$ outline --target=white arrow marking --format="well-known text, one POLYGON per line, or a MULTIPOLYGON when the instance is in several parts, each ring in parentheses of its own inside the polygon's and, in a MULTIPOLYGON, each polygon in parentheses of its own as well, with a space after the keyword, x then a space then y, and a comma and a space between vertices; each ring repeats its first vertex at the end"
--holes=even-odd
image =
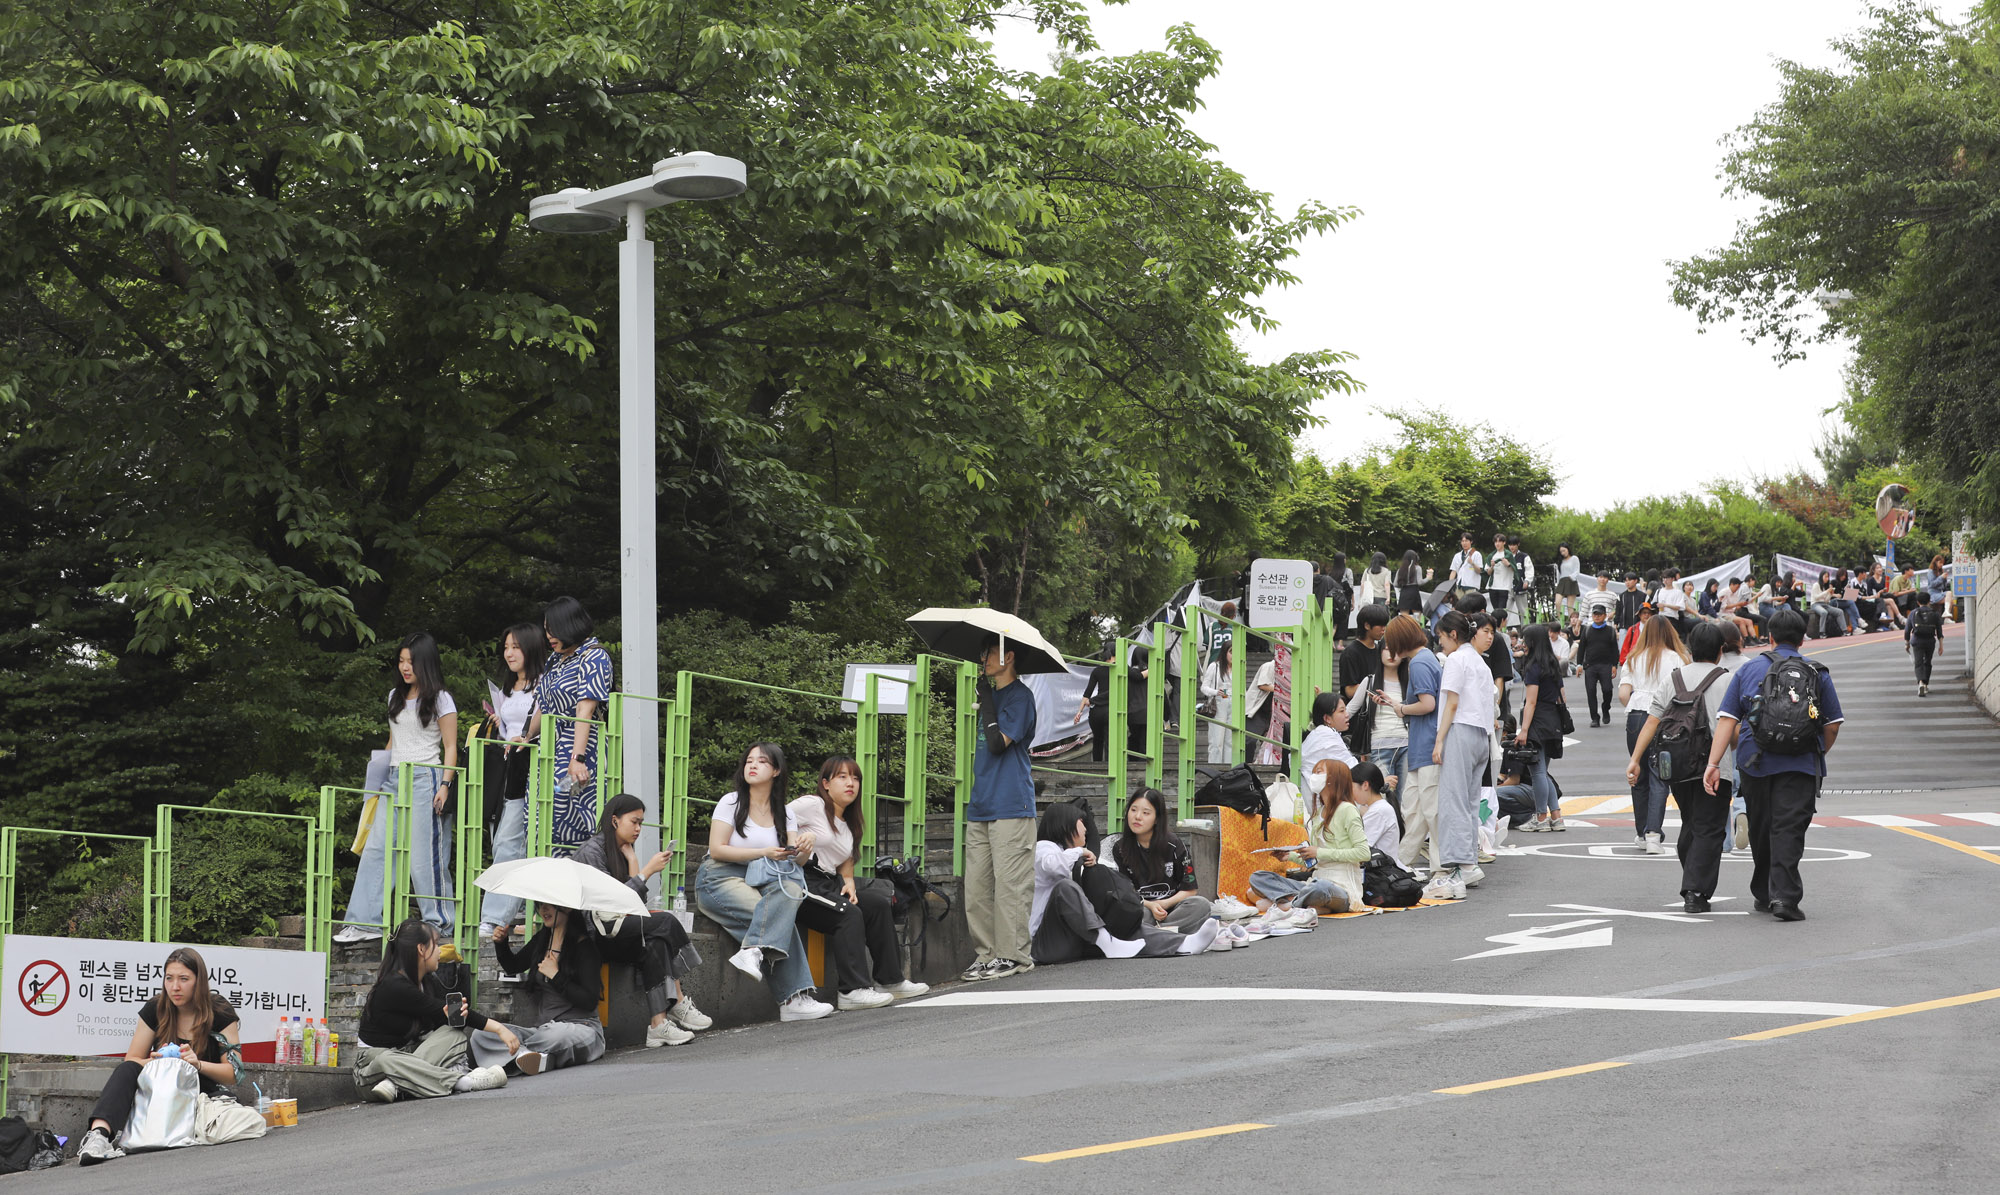
POLYGON ((1605 924, 1604 919, 1592 918, 1527 929, 1488 937, 1487 941, 1507 944, 1500 948, 1461 957, 1457 961, 1529 952, 1607 946, 1613 943, 1613 930, 1610 926, 1554 937, 1547 936, 1558 931, 1605 924))

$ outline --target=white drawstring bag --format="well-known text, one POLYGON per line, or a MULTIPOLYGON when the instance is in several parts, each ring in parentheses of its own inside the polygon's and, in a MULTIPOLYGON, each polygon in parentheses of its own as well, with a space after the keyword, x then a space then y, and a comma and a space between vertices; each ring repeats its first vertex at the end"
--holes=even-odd
POLYGON ((121 1147, 128 1153, 177 1148, 197 1144, 196 1105, 199 1092, 199 1076, 193 1064, 177 1058, 154 1058, 143 1065, 131 1115, 121 1139, 121 1147))

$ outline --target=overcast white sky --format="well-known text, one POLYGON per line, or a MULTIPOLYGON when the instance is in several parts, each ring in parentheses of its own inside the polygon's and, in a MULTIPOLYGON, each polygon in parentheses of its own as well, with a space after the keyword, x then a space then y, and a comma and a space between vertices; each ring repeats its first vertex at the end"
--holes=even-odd
MULTIPOLYGON (((1824 410, 1840 400, 1844 348, 1833 344, 1783 368, 1732 328, 1700 333, 1692 315, 1670 303, 1667 261, 1720 247, 1753 208, 1720 193, 1721 139, 1779 94, 1775 59, 1831 63, 1827 42, 1867 23, 1854 0, 1686 0, 1669 6, 1547 1, 1523 6, 1452 0, 1418 6, 1369 0, 1135 0, 1094 11, 1105 53, 1163 49, 1166 28, 1186 22, 1221 52, 1222 66, 1192 124, 1225 161, 1289 212, 1307 199, 1362 208, 1363 217, 1307 247, 1292 265, 1301 283, 1265 297, 1282 329, 1244 342, 1258 361, 1321 346, 1359 354, 1349 369, 1369 387, 1360 397, 1328 397, 1302 446, 1339 459, 1394 431, 1378 410, 1430 405, 1545 448, 1563 479, 1555 501, 1588 508, 1696 488, 1709 481, 1817 467, 1811 452, 1824 410)), ((1003 30, 995 48, 1008 66, 1045 70, 1052 44, 1025 27, 1003 30)))

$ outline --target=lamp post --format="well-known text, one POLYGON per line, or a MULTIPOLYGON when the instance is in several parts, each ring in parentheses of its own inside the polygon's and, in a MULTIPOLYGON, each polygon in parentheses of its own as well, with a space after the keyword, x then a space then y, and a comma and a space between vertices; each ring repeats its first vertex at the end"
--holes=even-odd
MULTIPOLYGON (((739 160, 697 152, 657 161, 649 175, 597 190, 570 188, 529 202, 529 225, 536 230, 572 234, 611 232, 623 224, 628 234, 619 247, 619 387, 621 618, 623 634, 624 693, 635 699, 625 704, 622 759, 625 788, 644 801, 655 820, 665 815, 660 803, 659 686, 656 508, 656 401, 654 244, 646 238, 646 212, 674 202, 732 198, 746 191, 746 166, 739 160)), ((634 851, 643 861, 659 849, 657 829, 647 824, 634 851)))

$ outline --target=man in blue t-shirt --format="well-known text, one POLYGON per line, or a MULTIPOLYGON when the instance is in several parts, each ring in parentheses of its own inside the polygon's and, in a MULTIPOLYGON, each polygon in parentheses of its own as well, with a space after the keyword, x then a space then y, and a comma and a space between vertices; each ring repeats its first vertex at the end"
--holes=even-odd
POLYGON ((968 930, 977 957, 960 978, 971 982, 994 979, 1033 969, 1029 928, 1034 889, 1033 870, 1036 812, 1029 754, 1037 725, 1034 695, 1017 678, 1014 653, 995 634, 983 644, 979 660, 982 676, 978 708, 972 788, 966 811, 963 894, 968 930))
POLYGON ((1751 890, 1757 911, 1768 911, 1782 921, 1804 920, 1799 904, 1803 894, 1800 863, 1824 768, 1824 756, 1833 746, 1844 718, 1829 671, 1817 665, 1817 704, 1822 730, 1816 749, 1798 754, 1780 754, 1763 750, 1753 733, 1743 733, 1743 721, 1777 659, 1799 656, 1806 628, 1804 618, 1794 610, 1783 607, 1768 621, 1773 650, 1750 659, 1733 674, 1719 710, 1703 786, 1711 794, 1718 792, 1721 758, 1732 744, 1737 746, 1738 789, 1745 801, 1753 863, 1751 890))

